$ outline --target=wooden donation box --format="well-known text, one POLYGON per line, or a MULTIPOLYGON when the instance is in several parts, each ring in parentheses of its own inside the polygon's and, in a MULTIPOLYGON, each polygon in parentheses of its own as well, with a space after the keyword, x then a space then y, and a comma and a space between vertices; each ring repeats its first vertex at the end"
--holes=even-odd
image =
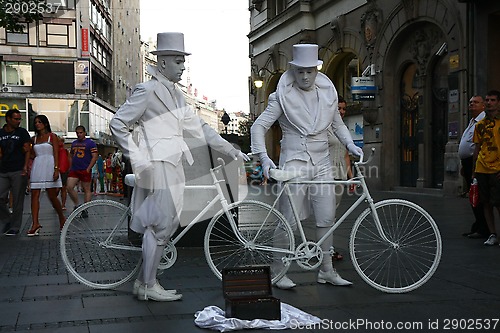
POLYGON ((226 318, 235 318, 247 320, 259 319, 276 320, 281 320, 280 300, 272 296, 271 278, 269 266, 247 266, 224 269, 222 273, 223 287, 223 292, 225 300, 225 304, 226 318))

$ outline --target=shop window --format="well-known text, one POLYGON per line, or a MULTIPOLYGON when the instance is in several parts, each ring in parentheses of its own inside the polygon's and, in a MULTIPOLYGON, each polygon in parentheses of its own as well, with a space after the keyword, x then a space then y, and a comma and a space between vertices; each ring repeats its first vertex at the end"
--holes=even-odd
POLYGON ((32 68, 31 63, 27 62, 1 62, 1 71, 2 85, 17 86, 32 86, 32 68))
POLYGON ((75 82, 74 75, 74 62, 62 62, 58 63, 54 62, 33 62, 33 85, 32 90, 33 92, 48 93, 74 93, 75 90, 74 86, 75 82))

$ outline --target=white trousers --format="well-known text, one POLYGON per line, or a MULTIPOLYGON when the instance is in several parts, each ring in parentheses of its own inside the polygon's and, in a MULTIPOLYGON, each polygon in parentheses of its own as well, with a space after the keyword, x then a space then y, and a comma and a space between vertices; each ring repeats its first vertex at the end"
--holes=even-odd
POLYGON ((143 255, 143 264, 138 279, 150 286, 155 285, 157 269, 165 246, 179 226, 180 216, 183 205, 183 195, 185 184, 185 177, 182 164, 175 166, 168 162, 153 162, 153 169, 143 173, 137 181, 133 191, 132 213, 133 217, 131 225, 131 229, 137 232, 144 234, 142 247, 143 255), (160 211, 147 211, 139 209, 145 202, 146 196, 154 194, 157 202, 155 208, 160 211), (144 216, 137 216, 140 212, 144 216))

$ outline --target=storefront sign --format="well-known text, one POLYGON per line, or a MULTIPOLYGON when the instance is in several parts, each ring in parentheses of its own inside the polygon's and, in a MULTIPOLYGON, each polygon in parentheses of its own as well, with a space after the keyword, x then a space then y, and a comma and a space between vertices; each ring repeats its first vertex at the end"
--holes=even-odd
POLYGON ((90 90, 90 60, 79 60, 75 62, 75 92, 80 93, 84 93, 88 94, 90 90))
POLYGON ((88 57, 90 56, 89 51, 89 38, 88 29, 84 28, 82 28, 81 31, 82 55, 82 57, 88 57))
POLYGON ((372 77, 352 77, 351 84, 351 90, 352 96, 354 101, 361 100, 374 100, 377 89, 375 85, 375 79, 372 77))

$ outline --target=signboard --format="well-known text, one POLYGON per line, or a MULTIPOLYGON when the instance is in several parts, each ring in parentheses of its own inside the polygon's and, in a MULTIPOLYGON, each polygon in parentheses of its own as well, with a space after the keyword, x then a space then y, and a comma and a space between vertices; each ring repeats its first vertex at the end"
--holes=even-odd
POLYGON ((90 60, 81 60, 81 59, 75 62, 75 93, 84 93, 88 94, 90 91, 90 60))
POLYGON ((89 51, 89 36, 88 29, 84 28, 82 28, 81 31, 81 40, 82 46, 81 44, 82 50, 82 57, 88 57, 90 56, 89 51))
POLYGON ((354 143, 359 147, 363 147, 364 143, 363 141, 364 135, 363 121, 363 117, 360 113, 359 115, 348 116, 344 117, 343 121, 348 128, 354 143))
POLYGON ((377 89, 375 85, 375 79, 372 77, 352 77, 351 82, 351 90, 352 96, 354 101, 361 100, 374 100, 377 89))

